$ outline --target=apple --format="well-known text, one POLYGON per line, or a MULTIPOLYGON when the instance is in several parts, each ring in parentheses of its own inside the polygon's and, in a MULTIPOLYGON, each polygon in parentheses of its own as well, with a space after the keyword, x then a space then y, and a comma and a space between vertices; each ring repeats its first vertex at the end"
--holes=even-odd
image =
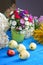
POLYGON ((18 44, 15 40, 11 40, 8 45, 9 47, 9 48, 13 49, 17 47, 18 45, 18 44))
POLYGON ((34 42, 32 42, 29 47, 31 50, 35 50, 37 46, 34 42))
POLYGON ((15 54, 14 50, 10 50, 10 48, 7 52, 7 55, 10 56, 14 56, 15 54))
POLYGON ((19 44, 17 48, 17 51, 20 52, 23 50, 26 50, 26 48, 23 44, 19 44))
POLYGON ((26 50, 22 50, 24 51, 20 52, 19 56, 21 60, 22 59, 26 59, 30 57, 30 53, 26 50))

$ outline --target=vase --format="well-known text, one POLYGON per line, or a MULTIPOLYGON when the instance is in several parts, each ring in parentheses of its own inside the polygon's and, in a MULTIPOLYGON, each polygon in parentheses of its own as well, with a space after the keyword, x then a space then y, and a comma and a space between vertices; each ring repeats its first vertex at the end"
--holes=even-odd
POLYGON ((25 36, 25 35, 20 33, 13 29, 12 28, 11 33, 12 39, 18 42, 19 43, 23 41, 25 36))

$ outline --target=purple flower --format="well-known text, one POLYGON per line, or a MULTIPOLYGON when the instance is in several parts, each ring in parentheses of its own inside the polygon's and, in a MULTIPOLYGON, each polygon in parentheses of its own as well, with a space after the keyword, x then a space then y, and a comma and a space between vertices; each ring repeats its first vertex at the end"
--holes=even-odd
POLYGON ((24 19, 20 19, 20 24, 22 25, 26 24, 25 23, 24 19))
POLYGON ((19 15, 21 16, 19 17, 24 17, 24 11, 21 11, 19 15))
POLYGON ((29 17, 32 19, 33 19, 33 15, 32 17, 31 13, 29 17))
POLYGON ((34 19, 38 19, 38 17, 36 16, 34 16, 34 19))
POLYGON ((34 16, 34 22, 40 23, 38 21, 38 17, 36 16, 34 16))
POLYGON ((40 16, 38 20, 40 23, 43 21, 43 16, 40 16))
POLYGON ((25 25, 21 25, 22 28, 25 28, 25 25))
POLYGON ((26 14, 29 14, 28 10, 24 10, 25 15, 26 14))

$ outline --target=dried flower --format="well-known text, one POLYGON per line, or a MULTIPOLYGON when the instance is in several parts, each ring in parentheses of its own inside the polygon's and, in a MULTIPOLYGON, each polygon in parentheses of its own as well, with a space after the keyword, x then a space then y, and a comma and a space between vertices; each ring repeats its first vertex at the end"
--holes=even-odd
POLYGON ((5 14, 0 13, 0 27, 3 31, 7 31, 9 29, 9 25, 8 20, 4 15, 5 14))
POLYGON ((41 43, 42 45, 43 43, 43 24, 41 24, 39 29, 34 30, 34 34, 33 35, 34 39, 41 43))
POLYGON ((0 34, 0 49, 5 47, 8 46, 9 41, 9 37, 7 36, 5 32, 1 31, 0 34))

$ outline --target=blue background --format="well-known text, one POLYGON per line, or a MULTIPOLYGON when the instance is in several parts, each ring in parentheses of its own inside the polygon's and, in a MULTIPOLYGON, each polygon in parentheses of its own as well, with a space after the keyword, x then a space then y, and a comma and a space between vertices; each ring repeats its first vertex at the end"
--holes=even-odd
MULTIPOLYGON (((43 45, 37 43, 37 41, 35 41, 33 37, 31 37, 29 38, 24 40, 24 41, 21 43, 25 45, 27 49, 30 53, 30 58, 29 58, 26 60, 20 60, 17 50, 14 49, 15 53, 16 52, 15 56, 11 57, 7 56, 7 51, 9 48, 8 47, 0 50, 0 65, 43 65, 43 45), (37 45, 37 46, 36 50, 33 51, 29 49, 29 45, 31 42, 35 42, 37 45)), ((9 31, 6 33, 9 35, 9 39, 11 39, 11 32, 9 31)))

